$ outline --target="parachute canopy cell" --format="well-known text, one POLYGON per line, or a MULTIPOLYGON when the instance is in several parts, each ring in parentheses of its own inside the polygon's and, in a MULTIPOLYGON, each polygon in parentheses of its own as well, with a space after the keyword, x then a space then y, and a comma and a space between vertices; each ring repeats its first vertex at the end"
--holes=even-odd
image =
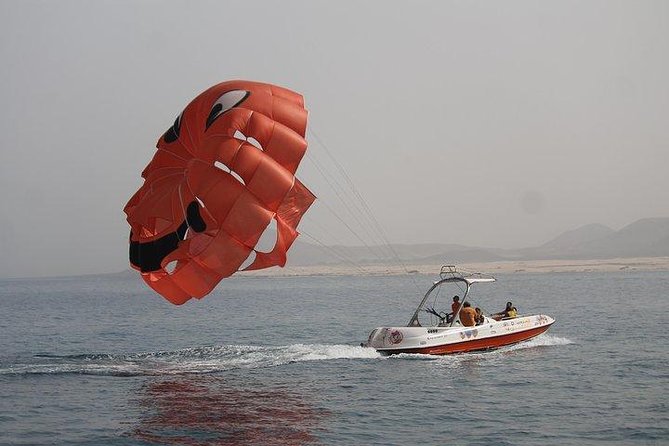
POLYGON ((158 141, 156 154, 141 174, 145 181, 124 208, 131 229, 129 254, 131 266, 138 271, 149 286, 174 304, 183 304, 191 298, 203 298, 223 279, 240 270, 252 270, 285 265, 287 251, 298 235, 297 224, 316 198, 294 175, 307 147, 305 136, 307 116, 302 95, 281 87, 251 81, 229 81, 211 87, 193 100, 158 141), (273 248, 262 252, 257 243, 269 227, 276 233, 273 248))

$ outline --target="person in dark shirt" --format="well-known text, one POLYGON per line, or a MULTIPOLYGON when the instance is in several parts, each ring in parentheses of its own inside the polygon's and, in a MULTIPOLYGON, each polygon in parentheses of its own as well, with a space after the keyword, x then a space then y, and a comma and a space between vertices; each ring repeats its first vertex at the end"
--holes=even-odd
POLYGON ((484 316, 481 309, 478 307, 475 308, 476 316, 476 325, 482 325, 484 322, 484 316))

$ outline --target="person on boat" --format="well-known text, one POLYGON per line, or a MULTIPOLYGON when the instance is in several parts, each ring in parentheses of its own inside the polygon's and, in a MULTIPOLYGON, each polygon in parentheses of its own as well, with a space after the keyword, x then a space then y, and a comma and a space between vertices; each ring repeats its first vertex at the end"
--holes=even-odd
POLYGON ((474 308, 472 308, 470 302, 464 302, 461 309, 459 313, 459 317, 461 322, 463 326, 467 326, 468 327, 476 325, 476 312, 474 308))
POLYGON ((447 318, 446 322, 450 323, 453 320, 460 310, 461 304, 459 300, 460 299, 458 295, 455 295, 453 298, 452 306, 451 304, 452 311, 448 316, 447 314, 447 318))
POLYGON ((512 306, 511 307, 506 313, 508 318, 514 318, 518 315, 516 307, 512 306))
POLYGON ((481 309, 478 307, 475 308, 476 316, 476 320, 475 318, 476 324, 477 325, 482 325, 484 322, 484 316, 481 309))
POLYGON ((517 317, 517 310, 510 301, 506 303, 506 305, 505 310, 499 313, 495 313, 495 314, 491 316, 496 320, 499 320, 507 318, 513 318, 517 317))

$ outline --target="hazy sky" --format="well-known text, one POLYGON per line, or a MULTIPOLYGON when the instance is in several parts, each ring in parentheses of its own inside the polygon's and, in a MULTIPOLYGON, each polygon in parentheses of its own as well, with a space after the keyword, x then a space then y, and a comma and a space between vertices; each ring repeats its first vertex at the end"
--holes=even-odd
MULTIPOLYGON (((639 218, 669 215, 669 2, 665 1, 365 1, 50 1, 0 0, 0 199, 0 277, 119 271, 127 267, 127 224, 121 208, 141 183, 140 172, 154 153, 156 141, 191 98, 212 84, 236 78, 273 82, 305 94, 311 127, 344 167, 393 242, 441 242, 501 247, 538 245, 568 229, 596 221, 617 229, 639 218)), ((318 170, 306 159, 297 175, 325 202, 337 208, 318 170)), ((318 237, 321 225, 339 226, 322 205, 316 205, 303 228, 318 237)), ((314 158, 325 154, 310 137, 314 158)), ((340 240, 352 240, 342 232, 340 240)))

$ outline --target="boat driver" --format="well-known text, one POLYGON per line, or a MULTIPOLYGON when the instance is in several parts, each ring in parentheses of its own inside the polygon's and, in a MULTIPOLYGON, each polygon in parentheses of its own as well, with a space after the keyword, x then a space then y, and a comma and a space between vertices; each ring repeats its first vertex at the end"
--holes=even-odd
POLYGON ((451 306, 452 310, 452 311, 448 316, 446 321, 450 323, 455 317, 458 313, 460 309, 461 305, 459 299, 460 299, 458 295, 453 296, 453 301, 451 306))

